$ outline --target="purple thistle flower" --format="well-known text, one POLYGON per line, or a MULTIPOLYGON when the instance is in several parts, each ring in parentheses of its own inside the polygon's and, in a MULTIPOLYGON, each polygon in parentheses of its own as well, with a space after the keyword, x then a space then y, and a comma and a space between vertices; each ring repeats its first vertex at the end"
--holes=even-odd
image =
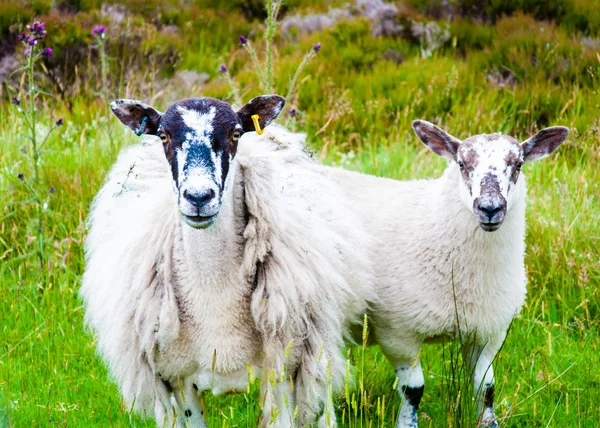
POLYGON ((26 49, 24 52, 25 57, 26 56, 29 56, 31 52, 31 51, 30 49, 26 49))
POLYGON ((18 179, 20 180, 24 180, 24 175, 23 173, 19 173, 17 176, 18 179))
POLYGON ((296 117, 297 115, 297 110, 294 108, 293 108, 289 111, 289 115, 292 117, 296 117))
POLYGON ((42 55, 47 57, 52 56, 53 52, 53 49, 49 47, 42 49, 42 55))
POLYGON ((21 104, 21 100, 15 96, 13 96, 12 100, 12 104, 17 105, 17 106, 21 104))
POLYGON ((58 119, 55 123, 56 126, 62 126, 64 122, 63 118, 62 117, 58 119))
POLYGON ((319 43, 313 45, 312 48, 314 52, 319 52, 321 48, 322 45, 321 42, 317 42, 319 43))
POLYGON ((243 45, 247 44, 248 40, 245 36, 241 35, 238 37, 241 44, 243 45))
POLYGON ((45 32, 45 23, 36 21, 30 26, 28 26, 28 28, 32 33, 37 34, 41 34, 45 32))
POLYGON ((219 70, 220 73, 226 73, 228 70, 225 64, 221 64, 219 70))
POLYGON ((54 191, 56 191, 54 186, 51 186, 49 190, 49 192, 52 194, 56 192, 54 191))
POLYGON ((92 30, 92 34, 94 35, 98 35, 102 36, 106 31, 106 28, 108 28, 104 25, 96 25, 92 30))
POLYGON ((45 23, 36 21, 32 25, 28 25, 27 28, 31 34, 33 40, 39 40, 43 39, 46 33, 45 27, 45 23))

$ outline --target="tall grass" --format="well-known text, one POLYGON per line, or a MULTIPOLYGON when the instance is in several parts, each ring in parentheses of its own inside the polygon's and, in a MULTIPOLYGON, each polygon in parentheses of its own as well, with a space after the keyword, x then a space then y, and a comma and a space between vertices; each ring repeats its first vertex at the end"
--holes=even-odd
MULTIPOLYGON (((374 39, 365 20, 344 21, 323 33, 299 36, 294 44, 273 38, 273 64, 278 63, 271 85, 286 89, 305 53, 321 40, 320 60, 307 63, 295 104, 301 113, 293 119, 293 126, 308 132, 310 143, 325 163, 397 179, 437 177, 445 167, 444 161, 430 154, 411 132, 410 121, 418 117, 441 123, 458 138, 476 133, 502 131, 523 139, 536 129, 553 124, 570 126, 573 135, 553 157, 525 167, 529 190, 526 266, 529 278, 527 303, 517 318, 494 365, 496 382, 496 413, 503 427, 590 427, 600 425, 599 321, 600 317, 600 178, 599 87, 600 63, 594 51, 577 44, 575 36, 559 26, 549 26, 517 14, 487 28, 494 36, 482 37, 479 23, 461 22, 456 48, 447 45, 423 60, 418 46, 404 39, 374 39), (504 66, 510 68, 518 80, 514 88, 499 87, 487 74, 504 66), (387 59, 389 50, 403 56, 401 64, 387 59), (550 70, 551 64, 565 64, 569 66, 550 70), (532 66, 531 55, 542 59, 532 66)), ((42 275, 35 255, 37 215, 17 174, 30 171, 20 135, 27 125, 11 105, 0 105, 0 192, 3 204, 0 208, 0 426, 154 426, 125 408, 101 361, 94 354, 94 338, 82 328, 82 307, 77 295, 83 268, 82 244, 88 207, 116 156, 112 145, 127 146, 137 140, 118 126, 111 135, 105 125, 112 120, 105 102, 88 93, 61 103, 46 99, 38 101, 38 109, 66 117, 64 132, 48 136, 39 177, 40 189, 56 188, 45 212, 46 270, 42 275)), ((340 396, 332 395, 339 424, 352 427, 393 426, 400 406, 395 373, 377 347, 366 346, 366 337, 359 346, 348 346, 347 386, 340 396)), ((425 392, 420 409, 420 426, 475 426, 476 418, 472 389, 456 344, 425 345, 420 356, 425 376, 425 392)), ((254 75, 251 54, 236 46, 237 33, 212 27, 199 30, 194 49, 185 52, 180 62, 215 77, 225 55, 234 54, 229 64, 244 99, 265 91, 254 75)), ((206 399, 207 417, 211 426, 255 426, 260 415, 259 382, 252 382, 246 394, 206 399)), ((155 93, 153 102, 159 107, 185 95, 175 82, 166 82, 163 90, 155 93)), ((229 87, 217 78, 202 87, 202 95, 231 99, 229 87)), ((116 80, 121 96, 152 97, 151 90, 136 94, 125 78, 116 80)))

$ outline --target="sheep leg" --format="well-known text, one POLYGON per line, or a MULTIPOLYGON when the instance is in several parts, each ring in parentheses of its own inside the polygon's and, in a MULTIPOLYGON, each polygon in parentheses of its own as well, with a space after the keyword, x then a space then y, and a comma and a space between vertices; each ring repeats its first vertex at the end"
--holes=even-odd
POLYGON ((398 418, 397 428, 418 428, 418 419, 417 412, 424 390, 424 378, 419 358, 410 360, 406 360, 399 363, 395 364, 397 379, 398 377, 398 392, 402 398, 402 402, 398 418))
POLYGON ((324 410, 321 416, 319 417, 317 427, 320 428, 332 428, 337 427, 337 423, 336 419, 335 410, 327 398, 326 400, 324 410))
POLYGON ((204 420, 204 412, 201 401, 203 392, 197 392, 192 381, 187 380, 182 382, 178 385, 174 385, 173 392, 178 409, 178 415, 177 419, 181 426, 193 428, 206 428, 207 426, 204 420))
POLYGON ((463 351, 468 368, 472 374, 475 396, 478 406, 478 414, 482 425, 491 428, 498 428, 497 418, 494 413, 494 378, 492 362, 499 347, 495 344, 501 344, 504 337, 503 335, 501 340, 495 340, 483 345, 477 344, 468 344, 463 351))
POLYGON ((294 398, 292 394, 290 383, 288 381, 280 382, 276 380, 274 384, 269 381, 268 374, 261 380, 261 395, 264 400, 261 427, 280 428, 293 426, 293 420, 294 398))

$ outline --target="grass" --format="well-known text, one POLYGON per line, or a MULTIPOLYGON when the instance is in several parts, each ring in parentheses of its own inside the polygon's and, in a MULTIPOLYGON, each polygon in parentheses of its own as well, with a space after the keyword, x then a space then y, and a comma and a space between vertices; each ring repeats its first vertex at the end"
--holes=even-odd
MULTIPOLYGON (((578 36, 570 30, 517 14, 486 28, 495 35, 472 43, 469 34, 481 34, 480 24, 461 21, 458 46, 447 45, 427 60, 421 59, 417 45, 404 39, 373 39, 365 20, 347 21, 318 34, 300 36, 295 43, 277 40, 275 86, 283 93, 297 63, 314 42, 321 41, 324 48, 307 67, 306 78, 299 79, 300 95, 289 102, 299 110, 297 118, 282 118, 290 127, 308 132, 311 145, 326 163, 397 179, 438 177, 446 163, 426 150, 411 132, 410 121, 418 117, 442 123, 449 132, 461 138, 473 133, 503 131, 524 138, 534 129, 557 124, 569 126, 573 131, 566 144, 550 158, 524 167, 529 185, 527 245, 528 299, 495 363, 497 413, 504 427, 590 427, 600 425, 600 293, 600 175, 599 90, 600 59, 576 42, 578 36), (490 69, 511 68, 519 81, 513 89, 497 87, 486 78, 490 69), (404 58, 401 64, 385 59, 388 51, 398 52, 404 58), (564 63, 567 67, 550 70, 552 64, 564 63), (531 55, 541 58, 532 66, 531 55)), ((36 256, 36 210, 17 174, 32 175, 21 149, 25 144, 22 121, 11 104, 0 105, 0 281, 0 426, 155 426, 126 410, 101 361, 94 354, 94 339, 82 326, 83 309, 77 295, 83 269, 84 221, 92 199, 117 153, 109 137, 121 148, 137 140, 110 116, 106 105, 91 94, 83 93, 69 100, 71 108, 47 98, 41 109, 40 119, 65 115, 65 126, 49 139, 40 167, 40 194, 45 195, 49 260, 42 276, 36 256)), ((334 396, 340 425, 353 427, 392 426, 401 403, 394 389, 395 374, 377 347, 350 346, 347 351, 356 378, 363 382, 348 386, 348 396, 334 396)), ((421 353, 426 386, 420 412, 421 427, 476 426, 475 413, 467 412, 457 419, 457 398, 448 391, 461 390, 459 404, 467 410, 470 398, 455 370, 455 344, 426 345, 421 353)), ((209 34, 201 31, 180 62, 191 67, 202 53, 201 68, 214 78, 203 88, 203 94, 228 99, 230 89, 215 75, 218 64, 232 53, 228 66, 239 83, 244 101, 260 92, 247 53, 230 42, 228 50, 205 41, 209 34)), ((255 426, 259 415, 258 385, 254 384, 248 394, 206 399, 210 426, 255 426)), ((160 108, 185 94, 169 83, 153 102, 160 108)), ((150 97, 150 93, 131 93, 120 87, 121 96, 150 97)))

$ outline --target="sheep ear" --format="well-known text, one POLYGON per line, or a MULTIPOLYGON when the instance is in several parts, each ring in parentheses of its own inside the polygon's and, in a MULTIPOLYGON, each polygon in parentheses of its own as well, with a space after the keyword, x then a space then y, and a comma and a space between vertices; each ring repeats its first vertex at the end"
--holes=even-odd
POLYGON ((523 150, 525 163, 545 158, 555 151, 565 140, 569 133, 569 129, 561 126, 556 126, 543 129, 521 144, 523 150))
POLYGON ((236 112, 241 121, 244 132, 256 131, 252 118, 256 113, 259 117, 258 119, 261 129, 270 124, 281 112, 285 104, 285 99, 278 95, 267 95, 254 98, 239 110, 236 112))
POLYGON ((121 99, 112 102, 110 105, 111 109, 121 122, 133 130, 139 136, 143 134, 156 135, 162 118, 162 113, 149 106, 141 101, 125 99, 121 99))
POLYGON ((417 135, 426 146, 435 153, 450 160, 456 160, 456 154, 461 141, 442 130, 442 129, 431 123, 423 120, 414 120, 412 123, 412 127, 417 135))

